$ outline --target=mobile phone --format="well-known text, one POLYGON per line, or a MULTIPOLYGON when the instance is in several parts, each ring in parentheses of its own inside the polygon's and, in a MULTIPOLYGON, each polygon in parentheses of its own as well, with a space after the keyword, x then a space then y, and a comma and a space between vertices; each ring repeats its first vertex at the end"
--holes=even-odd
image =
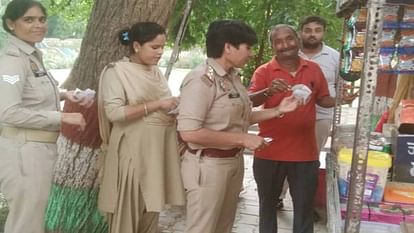
POLYGON ((270 143, 273 141, 273 138, 269 137, 264 137, 264 139, 265 143, 269 144, 270 143))

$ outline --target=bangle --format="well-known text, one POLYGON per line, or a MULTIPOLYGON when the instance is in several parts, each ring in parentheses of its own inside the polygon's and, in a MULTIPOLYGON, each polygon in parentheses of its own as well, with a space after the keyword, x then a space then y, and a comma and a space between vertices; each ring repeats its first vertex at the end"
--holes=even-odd
POLYGON ((143 105, 144 105, 145 116, 149 115, 148 114, 148 109, 146 104, 144 101, 143 105))

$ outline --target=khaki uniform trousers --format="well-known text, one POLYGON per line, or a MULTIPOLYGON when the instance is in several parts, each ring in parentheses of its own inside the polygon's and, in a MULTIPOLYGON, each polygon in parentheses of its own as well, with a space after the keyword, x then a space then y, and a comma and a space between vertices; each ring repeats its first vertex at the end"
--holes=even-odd
POLYGON ((52 176, 54 164, 56 157, 56 145, 53 143, 27 142, 0 137, 0 190, 4 195, 7 201, 9 208, 9 212, 5 226, 5 233, 44 233, 44 216, 52 180, 52 176))
POLYGON ((192 154, 187 151, 183 156, 181 166, 183 181, 187 197, 187 208, 186 233, 230 233, 232 229, 236 213, 239 196, 242 186, 244 170, 244 163, 242 153, 234 157, 228 158, 220 158, 202 157, 192 154))

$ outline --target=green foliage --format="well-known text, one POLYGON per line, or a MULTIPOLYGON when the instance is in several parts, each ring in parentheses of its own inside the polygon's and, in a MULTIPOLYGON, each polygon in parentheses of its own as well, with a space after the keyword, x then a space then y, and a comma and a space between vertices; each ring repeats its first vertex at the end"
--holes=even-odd
MULTIPOLYGON (((4 30, 2 26, 1 25, 0 32, 0 50, 4 45, 6 41, 7 35, 7 34, 4 30)), ((6 8, 6 1, 2 1, 0 0, 1 4, 0 5, 0 15, 3 16, 5 8, 6 8)), ((0 20, 1 24, 2 22, 2 20, 0 20)))
POLYGON ((93 0, 44 0, 43 2, 48 10, 48 14, 49 16, 48 20, 49 26, 48 37, 52 37, 64 39, 69 38, 82 38, 84 34, 91 9, 93 4, 93 0))
POLYGON ((4 227, 8 212, 8 210, 5 198, 4 198, 3 194, 0 193, 0 232, 4 232, 4 227))
POLYGON ((82 38, 84 34, 86 27, 86 21, 76 21, 67 20, 64 18, 54 15, 49 17, 49 28, 47 37, 59 38, 63 39, 70 38, 82 38))
MULTIPOLYGON (((189 20, 188 28, 180 48, 182 50, 187 50, 197 47, 204 48, 205 42, 205 33, 210 22, 219 19, 237 19, 242 20, 251 25, 257 32, 259 39, 258 45, 254 48, 256 53, 255 58, 247 64, 243 71, 247 83, 252 73, 256 67, 270 59, 272 55, 267 36, 268 31, 271 26, 280 23, 290 24, 294 26, 298 26, 300 21, 304 16, 311 15, 319 15, 325 18, 328 23, 327 31, 325 35, 325 43, 337 49, 340 49, 340 36, 342 29, 342 20, 335 17, 335 0, 290 0, 288 5, 285 0, 193 0, 193 10, 189 20)), ((86 25, 94 0, 43 0, 42 3, 47 7, 49 16, 49 30, 48 37, 54 37, 63 39, 70 38, 83 38, 86 25)), ((187 0, 178 0, 175 10, 169 25, 169 46, 174 43, 181 21, 187 0)), ((0 33, 0 48, 5 39, 6 35, 1 28, 0 33)), ((3 4, 3 9, 7 0, 0 0, 3 4)))
POLYGON ((78 20, 82 21, 87 20, 91 12, 91 10, 94 0, 44 0, 43 2, 47 8, 49 15, 57 15, 63 18, 68 21, 73 22, 78 20))
MULTIPOLYGON (((259 40, 258 45, 254 48, 256 53, 255 58, 250 61, 243 70, 244 80, 245 84, 249 83, 250 77, 256 67, 272 58, 272 52, 268 43, 268 31, 271 26, 281 23, 289 24, 297 27, 304 16, 312 15, 319 15, 325 18, 328 22, 327 31, 325 38, 325 43, 337 49, 340 47, 339 37, 342 30, 342 20, 335 17, 335 0, 289 0, 289 4, 284 0, 192 0, 195 1, 185 37, 182 44, 182 48, 187 49, 195 46, 200 47, 204 47, 205 41, 205 36, 209 23, 218 19, 238 19, 244 21, 250 25, 256 30, 259 40)), ((170 40, 174 40, 177 33, 185 5, 187 0, 179 0, 172 19, 169 26, 170 32, 170 40)))
MULTIPOLYGON (((48 12, 48 28, 49 28, 47 37, 52 37, 64 39, 69 38, 82 38, 84 34, 91 9, 93 4, 93 0, 43 0, 42 3, 46 8, 48 12)), ((6 34, 2 28, 0 30, 0 48, 4 45, 6 34)), ((11 0, 0 0, 2 4, 0 6, 0 11, 2 16, 7 3, 11 0)))
POLYGON ((296 19, 295 26, 299 26, 300 21, 302 18, 302 16, 314 15, 318 15, 324 17, 327 22, 327 30, 325 34, 325 43, 334 48, 339 49, 340 47, 340 38, 342 30, 342 26, 343 20, 335 16, 336 5, 336 1, 330 0, 312 0, 310 1, 294 0, 296 3, 296 9, 293 11, 295 15, 297 15, 296 19))
POLYGON ((0 208, 0 232, 3 232, 4 231, 4 227, 5 223, 8 213, 8 208, 4 207, 5 208, 0 208))

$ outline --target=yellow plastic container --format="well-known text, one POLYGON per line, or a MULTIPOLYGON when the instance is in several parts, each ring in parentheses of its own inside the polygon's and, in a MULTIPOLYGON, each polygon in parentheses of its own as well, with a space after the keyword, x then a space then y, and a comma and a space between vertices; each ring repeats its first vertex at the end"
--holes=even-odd
MULTIPOLYGON (((366 175, 364 196, 364 200, 370 202, 381 202, 383 197, 388 171, 391 166, 392 162, 391 156, 387 153, 376 151, 368 151, 368 158, 366 175)), ((346 197, 348 196, 350 178, 350 174, 352 159, 352 149, 343 148, 339 152, 338 158, 339 170, 339 192, 341 196, 346 197)))

